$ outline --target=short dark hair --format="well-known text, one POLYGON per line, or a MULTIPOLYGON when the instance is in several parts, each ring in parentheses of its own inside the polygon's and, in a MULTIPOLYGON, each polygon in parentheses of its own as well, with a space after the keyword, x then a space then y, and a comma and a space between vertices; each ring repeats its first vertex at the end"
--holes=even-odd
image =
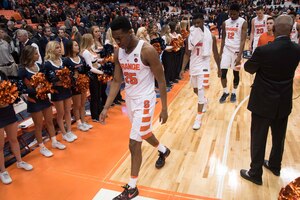
POLYGON ((257 6, 256 11, 263 10, 263 7, 261 6, 257 6))
POLYGON ((267 21, 269 20, 271 20, 275 21, 274 17, 269 17, 268 16, 267 21))
POLYGON ((239 4, 235 3, 234 3, 232 4, 231 5, 229 10, 234 11, 240 12, 238 11, 240 11, 240 7, 239 4))
POLYGON ((204 19, 204 15, 201 13, 195 13, 193 16, 193 20, 200 19, 204 19))
POLYGON ((128 18, 123 16, 118 16, 120 17, 116 17, 110 24, 110 27, 112 31, 120 30, 121 28, 121 30, 126 32, 132 29, 132 26, 128 18))

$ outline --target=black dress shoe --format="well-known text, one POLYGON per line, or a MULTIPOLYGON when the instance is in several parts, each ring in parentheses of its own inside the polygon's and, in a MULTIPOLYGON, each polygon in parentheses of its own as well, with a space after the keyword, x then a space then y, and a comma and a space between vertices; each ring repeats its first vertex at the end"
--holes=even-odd
POLYGON ((247 180, 252 182, 258 185, 262 185, 262 180, 258 180, 253 177, 250 176, 247 170, 243 169, 239 171, 241 172, 240 173, 241 177, 242 177, 247 180))
POLYGON ((276 176, 280 176, 280 172, 273 169, 269 166, 269 161, 268 160, 264 160, 263 166, 269 170, 276 176))

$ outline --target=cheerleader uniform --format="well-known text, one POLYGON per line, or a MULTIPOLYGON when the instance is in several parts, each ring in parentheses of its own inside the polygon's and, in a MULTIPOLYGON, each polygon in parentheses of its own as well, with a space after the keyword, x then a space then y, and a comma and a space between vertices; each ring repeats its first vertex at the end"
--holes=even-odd
MULTIPOLYGON (((30 87, 26 89, 25 93, 27 93, 29 98, 28 97, 27 106, 27 112, 29 113, 33 113, 41 111, 51 106, 51 104, 48 98, 44 100, 37 98, 36 95, 37 94, 35 89, 30 87)), ((36 74, 36 73, 27 68, 23 67, 21 67, 20 69, 19 67, 18 75, 21 80, 23 80, 24 83, 28 85, 28 82, 31 80, 32 76, 36 74)), ((37 68, 38 66, 38 71, 41 72, 41 67, 40 65, 36 63, 37 68)))
MULTIPOLYGON (((69 70, 73 72, 74 75, 77 71, 80 74, 87 74, 87 72, 92 68, 88 66, 87 65, 84 59, 80 55, 79 57, 79 61, 77 62, 73 60, 74 59, 68 57, 63 60, 63 65, 67 67, 68 67, 69 70)), ((77 90, 76 89, 76 79, 73 75, 72 88, 72 93, 73 97, 75 95, 81 94, 81 92, 77 90)))
MULTIPOLYGON (((71 89, 69 88, 65 88, 62 86, 58 86, 54 84, 53 89, 56 90, 55 92, 51 94, 51 101, 59 101, 67 99, 71 97, 72 95, 71 89)), ((45 65, 44 63, 46 74, 46 76, 49 80, 49 76, 52 70, 55 74, 57 70, 60 70, 64 68, 62 59, 60 59, 61 63, 60 66, 55 65, 51 60, 49 60, 45 61, 45 65)))
MULTIPOLYGON (((4 106, 6 107, 1 107, 4 105, 0 105, 0 127, 1 128, 7 127, 6 126, 16 122, 17 120, 16 114, 14 109, 12 105, 4 106)), ((0 83, 3 80, 7 80, 7 78, 5 74, 4 73, 0 73, 0 83)))
MULTIPOLYGON (((90 102, 90 106, 91 116, 94 121, 99 121, 99 116, 103 108, 101 100, 101 84, 96 73, 92 73, 90 77, 90 87, 89 85, 90 93, 90 98, 91 96, 90 102)), ((95 54, 93 54, 87 50, 84 50, 82 54, 83 58, 84 58, 86 63, 88 64, 91 68, 93 64, 97 63, 98 59, 97 55, 95 54)))

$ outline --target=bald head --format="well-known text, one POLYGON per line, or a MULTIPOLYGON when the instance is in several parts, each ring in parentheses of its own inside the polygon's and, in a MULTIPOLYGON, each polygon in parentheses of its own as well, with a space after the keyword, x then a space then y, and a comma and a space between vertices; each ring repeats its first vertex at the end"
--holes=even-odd
POLYGON ((283 35, 290 36, 291 31, 292 29, 293 23, 293 19, 288 15, 281 15, 276 18, 274 26, 275 32, 275 37, 281 36, 283 35))

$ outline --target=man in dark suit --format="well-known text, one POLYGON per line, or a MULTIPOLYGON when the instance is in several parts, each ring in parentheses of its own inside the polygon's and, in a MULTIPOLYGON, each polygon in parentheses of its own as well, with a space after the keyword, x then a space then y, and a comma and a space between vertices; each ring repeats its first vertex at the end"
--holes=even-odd
POLYGON ((280 174, 282 157, 284 149, 284 144, 288 119, 289 114, 291 113, 292 107, 293 82, 294 74, 300 60, 300 46, 292 42, 289 37, 293 24, 292 17, 285 15, 281 15, 275 21, 275 35, 276 39, 271 43, 267 45, 258 47, 251 58, 245 64, 245 70, 252 74, 257 73, 252 88, 249 101, 248 108, 252 113, 251 130, 251 159, 250 170, 241 169, 240 175, 245 179, 258 185, 262 185, 262 166, 271 171, 274 175, 279 176, 280 174), (268 160, 264 160, 266 143, 269 127, 271 127, 272 137, 272 149, 268 160))

